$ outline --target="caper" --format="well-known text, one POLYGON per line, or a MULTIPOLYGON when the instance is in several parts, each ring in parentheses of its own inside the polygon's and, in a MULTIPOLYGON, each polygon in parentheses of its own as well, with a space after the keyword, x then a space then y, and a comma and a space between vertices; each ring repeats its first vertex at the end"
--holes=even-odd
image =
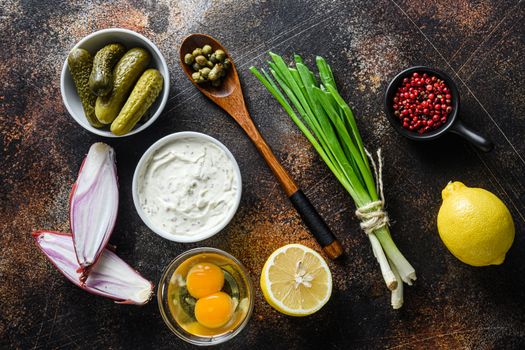
POLYGON ((218 63, 219 61, 216 56, 215 53, 212 53, 209 58, 209 60, 213 63, 218 63))
POLYGON ((201 74, 200 72, 195 72, 193 73, 192 74, 192 78, 195 82, 199 84, 203 83, 207 81, 201 74))
POLYGON ((226 74, 226 69, 222 69, 220 72, 220 76, 221 78, 225 76, 226 74))
POLYGON ((218 63, 213 67, 209 73, 208 78, 209 80, 213 81, 219 79, 221 76, 221 72, 223 71, 223 67, 222 64, 218 63))
POLYGON ((203 68, 202 66, 197 63, 194 63, 192 66, 192 67, 194 71, 198 71, 202 68, 203 68))
POLYGON ((189 65, 191 65, 194 61, 194 57, 191 53, 187 53, 184 57, 184 62, 189 65))
POLYGON ((212 51, 212 47, 209 45, 204 45, 202 48, 202 53, 206 55, 210 54, 212 51))
POLYGON ((195 61, 201 66, 206 66, 208 61, 205 56, 201 55, 195 57, 195 61))
POLYGON ((200 48, 195 48, 192 53, 194 57, 196 57, 200 55, 202 55, 202 49, 200 48))
POLYGON ((223 65, 225 69, 229 69, 231 66, 231 62, 229 58, 226 58, 223 63, 223 65))
POLYGON ((215 57, 221 62, 223 62, 225 60, 226 56, 225 52, 222 50, 219 49, 215 51, 215 57))
POLYGON ((213 81, 214 81, 220 78, 219 73, 216 72, 212 70, 209 74, 208 76, 208 80, 213 81))
POLYGON ((214 64, 214 63, 208 60, 207 63, 207 67, 209 68, 213 68, 214 64))
POLYGON ((211 85, 214 87, 218 87, 220 86, 222 82, 221 79, 217 79, 213 81, 212 80, 211 85))
POLYGON ((202 77, 207 78, 208 78, 209 72, 210 74, 211 69, 207 67, 203 68, 199 71, 202 77))

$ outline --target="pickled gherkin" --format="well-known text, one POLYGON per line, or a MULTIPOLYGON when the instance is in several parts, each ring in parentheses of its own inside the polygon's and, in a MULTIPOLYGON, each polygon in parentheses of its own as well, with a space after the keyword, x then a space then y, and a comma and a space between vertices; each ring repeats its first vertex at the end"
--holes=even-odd
POLYGON ((151 56, 145 49, 139 48, 134 48, 126 52, 116 65, 113 71, 113 89, 109 95, 105 96, 99 96, 96 101, 95 110, 96 116, 101 123, 106 124, 112 123, 119 114, 120 111, 125 103, 129 93, 132 90, 135 83, 150 63, 151 56))
POLYGON ((115 120, 111 123, 111 132, 117 135, 123 135, 131 131, 143 116, 157 98, 161 91, 163 86, 163 77, 159 71, 155 69, 147 69, 139 79, 122 109, 115 120))
POLYGON ((93 66, 89 80, 89 86, 93 93, 98 96, 103 96, 109 94, 113 87, 113 68, 118 61, 125 53, 125 46, 119 43, 113 43, 105 46, 96 53, 93 62, 93 66))
POLYGON ((70 53, 67 60, 68 64, 68 67, 74 82, 84 111, 85 116, 90 125, 97 128, 103 127, 103 124, 98 121, 95 114, 95 103, 97 96, 89 89, 89 79, 93 64, 93 58, 87 50, 79 48, 74 48, 70 53))

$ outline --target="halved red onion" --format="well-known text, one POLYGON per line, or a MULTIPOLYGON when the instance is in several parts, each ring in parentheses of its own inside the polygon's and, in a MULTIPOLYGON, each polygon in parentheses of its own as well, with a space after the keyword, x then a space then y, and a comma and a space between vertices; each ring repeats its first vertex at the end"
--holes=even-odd
POLYGON ((70 223, 75 247, 75 251, 82 274, 81 281, 85 280, 91 267, 95 264, 107 243, 114 228, 118 209, 118 184, 114 149, 104 143, 98 142, 91 146, 87 155, 81 166, 77 180, 73 186, 70 198, 70 223))
POLYGON ((70 234, 51 231, 36 231, 32 233, 38 246, 60 272, 72 282, 86 291, 112 299, 118 303, 143 305, 149 301, 153 292, 153 284, 144 278, 135 270, 122 260, 114 253, 108 249, 104 249, 96 265, 92 267, 89 275, 83 284, 80 281, 81 274, 75 253, 72 236, 70 234))

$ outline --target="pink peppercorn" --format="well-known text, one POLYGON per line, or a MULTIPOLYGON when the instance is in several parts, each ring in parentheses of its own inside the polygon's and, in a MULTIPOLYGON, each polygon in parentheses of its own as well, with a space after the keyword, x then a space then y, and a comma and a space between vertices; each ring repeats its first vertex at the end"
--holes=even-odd
POLYGON ((402 85, 398 87, 392 102, 392 107, 395 112, 395 116, 399 118, 403 128, 421 134, 432 131, 445 124, 448 116, 453 111, 452 102, 452 96, 449 88, 444 81, 436 76, 425 73, 414 72, 411 76, 403 78, 402 85))

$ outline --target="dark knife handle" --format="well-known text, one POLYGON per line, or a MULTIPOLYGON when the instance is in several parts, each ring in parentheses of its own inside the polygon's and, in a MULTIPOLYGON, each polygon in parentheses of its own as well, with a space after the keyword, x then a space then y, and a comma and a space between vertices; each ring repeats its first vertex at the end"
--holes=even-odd
POLYGON ((334 259, 342 255, 343 250, 341 245, 323 219, 303 192, 299 189, 292 194, 289 198, 304 222, 330 259, 334 259))

